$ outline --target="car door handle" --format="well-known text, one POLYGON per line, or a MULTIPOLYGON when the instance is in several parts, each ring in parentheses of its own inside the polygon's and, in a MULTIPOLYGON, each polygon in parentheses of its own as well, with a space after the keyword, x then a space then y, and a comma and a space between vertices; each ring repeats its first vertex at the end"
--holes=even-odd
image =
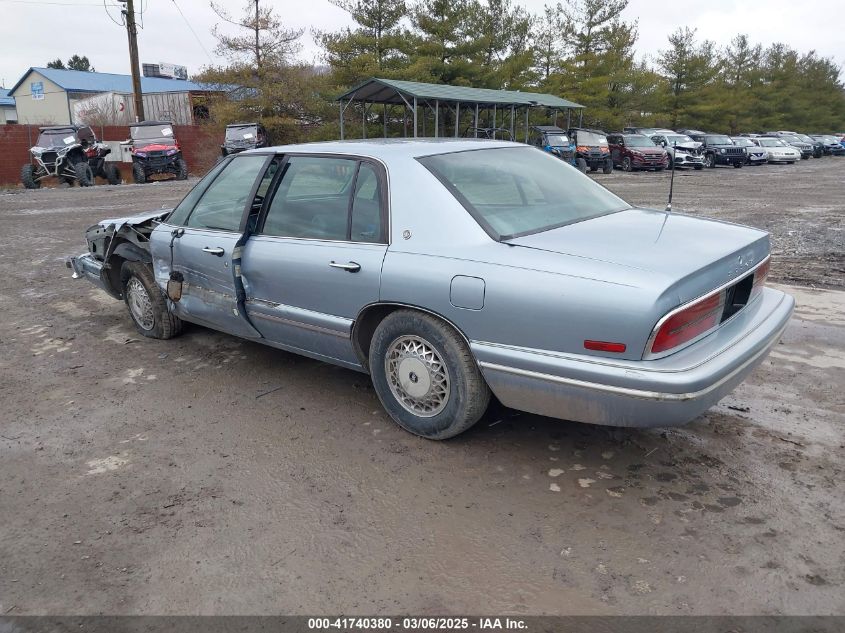
POLYGON ((332 260, 329 265, 331 267, 342 269, 352 273, 358 272, 361 268, 360 264, 354 262, 342 263, 338 263, 332 260))
POLYGON ((219 257, 223 257, 225 250, 221 247, 204 247, 202 250, 203 252, 218 256, 219 257))

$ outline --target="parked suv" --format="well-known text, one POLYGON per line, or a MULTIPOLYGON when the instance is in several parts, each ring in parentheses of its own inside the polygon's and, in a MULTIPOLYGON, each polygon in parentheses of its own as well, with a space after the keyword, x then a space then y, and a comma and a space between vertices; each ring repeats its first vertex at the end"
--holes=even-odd
POLYGON ((706 167, 713 168, 719 165, 731 165, 735 168, 741 168, 744 164, 746 160, 746 153, 744 148, 736 146, 727 135, 721 134, 704 133, 697 131, 687 131, 686 133, 696 141, 702 143, 702 151, 704 158, 704 163, 706 167))
POLYGON ((164 121, 145 121, 130 126, 130 139, 129 143, 132 157, 134 181, 139 184, 147 182, 151 175, 168 174, 175 176, 177 180, 186 180, 188 175, 188 166, 182 155, 181 149, 175 137, 172 123, 164 121))
POLYGON ((651 140, 665 149, 669 155, 674 161, 674 168, 688 167, 692 167, 697 170, 703 169, 704 165, 704 160, 700 149, 701 143, 695 141, 690 137, 685 134, 680 134, 670 130, 659 130, 651 136, 651 140))
POLYGON ((613 162, 605 133, 599 130, 580 128, 570 128, 567 133, 568 138, 575 144, 575 158, 584 160, 588 168, 594 172, 601 168, 606 175, 613 171, 613 162))
POLYGON ((110 184, 120 184, 120 176, 117 166, 112 163, 106 163, 105 158, 111 151, 106 145, 98 141, 92 129, 87 126, 72 126, 67 125, 42 127, 35 146, 30 149, 30 153, 35 162, 26 164, 21 168, 21 181, 25 188, 32 189, 39 188, 42 180, 51 176, 71 185, 76 181, 82 186, 92 186, 97 175, 107 179, 110 184))
POLYGON ((569 139, 564 130, 556 126, 532 126, 529 138, 529 143, 539 148, 560 158, 566 162, 575 166, 582 172, 587 172, 587 162, 582 158, 575 159, 575 146, 569 139))
POLYGON ((768 151, 754 143, 753 138, 738 136, 736 137, 730 137, 734 144, 745 149, 746 153, 746 165, 758 165, 768 163, 768 151))
POLYGON ((224 143, 221 147, 221 152, 223 157, 250 149, 263 148, 271 145, 268 134, 263 126, 259 123, 237 123, 227 125, 224 139, 224 143))
POLYGON ((640 134, 630 134, 612 133, 607 136, 612 161, 615 167, 621 167, 623 171, 648 170, 662 171, 669 166, 669 156, 665 149, 657 145, 647 136, 640 134))
POLYGON ((802 142, 809 143, 813 148, 813 158, 821 158, 824 154, 824 144, 816 139, 815 139, 805 134, 798 133, 794 135, 802 142))

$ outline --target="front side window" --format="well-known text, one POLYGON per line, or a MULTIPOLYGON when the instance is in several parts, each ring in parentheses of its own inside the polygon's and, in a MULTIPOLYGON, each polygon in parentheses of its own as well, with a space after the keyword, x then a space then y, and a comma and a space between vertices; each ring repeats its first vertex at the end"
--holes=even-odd
POLYGON ((375 168, 370 164, 353 159, 312 156, 291 156, 284 167, 285 171, 269 205, 262 230, 262 234, 284 237, 344 241, 379 242, 383 240, 381 183, 375 168))
POLYGON ((439 179, 493 238, 501 241, 522 235, 535 233, 630 208, 626 202, 557 158, 529 147, 519 148, 496 148, 435 155, 419 158, 420 162, 439 179))
POLYGON ((189 215, 186 226, 196 228, 231 231, 239 230, 247 201, 252 191, 253 186, 267 158, 263 155, 238 156, 228 163, 203 193, 189 215))

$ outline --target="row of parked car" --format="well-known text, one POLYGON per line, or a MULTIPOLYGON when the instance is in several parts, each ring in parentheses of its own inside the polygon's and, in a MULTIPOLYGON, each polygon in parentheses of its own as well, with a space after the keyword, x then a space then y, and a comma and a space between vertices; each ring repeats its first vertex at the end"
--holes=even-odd
POLYGON ((746 165, 757 165, 770 162, 792 164, 801 159, 820 158, 825 155, 845 155, 845 138, 834 135, 808 135, 787 131, 779 131, 762 134, 743 134, 736 136, 704 132, 699 130, 674 130, 654 128, 625 128, 623 132, 606 133, 600 130, 579 128, 564 129, 554 126, 534 126, 528 142, 556 155, 585 172, 601 170, 608 174, 615 168, 631 171, 647 170, 662 171, 674 163, 674 168, 691 168, 697 170, 724 165, 740 168, 746 165))

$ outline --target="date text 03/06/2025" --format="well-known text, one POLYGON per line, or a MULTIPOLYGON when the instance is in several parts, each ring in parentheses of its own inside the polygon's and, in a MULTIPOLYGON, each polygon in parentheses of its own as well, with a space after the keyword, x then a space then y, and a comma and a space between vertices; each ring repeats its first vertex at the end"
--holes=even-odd
POLYGON ((312 630, 358 630, 381 631, 397 630, 414 631, 467 630, 473 629, 484 630, 523 630, 527 629, 526 621, 516 618, 482 617, 471 618, 463 617, 406 617, 399 619, 383 617, 324 617, 324 618, 308 618, 308 628, 312 630))

